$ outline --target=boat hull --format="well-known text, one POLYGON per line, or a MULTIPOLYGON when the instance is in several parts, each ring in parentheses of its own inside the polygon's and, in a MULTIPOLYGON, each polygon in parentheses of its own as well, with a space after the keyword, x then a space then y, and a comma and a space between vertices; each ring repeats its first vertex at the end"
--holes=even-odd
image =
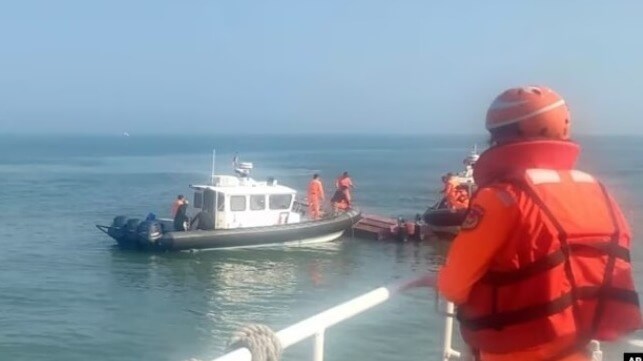
POLYGON ((213 250, 284 246, 299 246, 332 241, 340 237, 346 230, 351 228, 361 217, 361 213, 357 210, 350 210, 328 219, 265 227, 256 227, 236 229, 227 229, 208 231, 199 230, 180 232, 175 231, 163 233, 161 237, 152 242, 142 238, 134 236, 125 232, 116 232, 104 226, 96 226, 107 230, 106 233, 116 240, 122 248, 130 248, 145 250, 178 251, 205 250, 213 250))
POLYGON ((453 236, 457 235, 464 220, 466 218, 467 210, 465 209, 454 211, 444 208, 437 209, 432 207, 430 208, 424 213, 423 218, 429 229, 432 232, 439 235, 448 235, 453 236))

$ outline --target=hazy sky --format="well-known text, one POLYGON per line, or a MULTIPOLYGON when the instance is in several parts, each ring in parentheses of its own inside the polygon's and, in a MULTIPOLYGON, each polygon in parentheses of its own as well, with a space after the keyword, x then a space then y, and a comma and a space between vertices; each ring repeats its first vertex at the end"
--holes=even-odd
POLYGON ((596 133, 643 133, 643 19, 643 1, 417 1, 339 0, 247 1, 243 0, 179 1, 18 0, 0 4, 0 132, 215 133, 248 132, 297 133, 308 132, 445 133, 480 133, 487 105, 504 88, 525 83, 550 84, 568 99, 577 131, 596 133))

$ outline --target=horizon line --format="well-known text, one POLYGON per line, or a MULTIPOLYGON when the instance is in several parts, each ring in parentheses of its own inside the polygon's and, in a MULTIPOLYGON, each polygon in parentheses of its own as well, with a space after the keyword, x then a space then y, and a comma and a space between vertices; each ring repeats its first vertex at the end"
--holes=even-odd
MULTIPOLYGON (((430 136, 446 136, 487 137, 490 135, 485 132, 457 133, 451 132, 373 132, 369 133, 351 132, 317 132, 313 131, 309 132, 222 132, 218 133, 188 132, 183 132, 179 133, 173 132, 69 132, 49 132, 39 131, 33 132, 15 131, 13 132, 0 132, 0 136, 103 136, 121 137, 152 136, 185 136, 208 137, 212 136, 216 137, 271 136, 359 136, 367 137, 370 136, 409 136, 413 137, 430 136)), ((643 132, 639 133, 597 132, 579 132, 572 136, 572 140, 575 136, 643 136, 643 132)))

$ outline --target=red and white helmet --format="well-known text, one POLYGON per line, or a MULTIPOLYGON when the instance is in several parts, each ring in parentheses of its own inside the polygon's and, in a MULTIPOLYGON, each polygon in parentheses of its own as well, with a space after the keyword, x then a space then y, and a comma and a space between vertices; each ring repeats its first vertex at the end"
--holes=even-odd
POLYGON ((561 140, 569 140, 570 120, 570 114, 564 99, 550 88, 542 86, 526 86, 506 90, 495 99, 488 110, 486 120, 486 128, 493 134, 499 132, 504 128, 512 125, 517 129, 516 136, 525 138, 536 137, 561 140))

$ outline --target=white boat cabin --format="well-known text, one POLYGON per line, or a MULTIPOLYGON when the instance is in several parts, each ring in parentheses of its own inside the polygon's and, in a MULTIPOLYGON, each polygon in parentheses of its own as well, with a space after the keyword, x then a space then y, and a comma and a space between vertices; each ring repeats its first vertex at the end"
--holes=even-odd
POLYGON ((255 181, 246 174, 240 176, 214 175, 212 185, 191 185, 190 187, 195 190, 193 207, 206 211, 213 215, 214 219, 215 229, 228 229, 270 226, 284 224, 297 223, 301 221, 301 215, 293 210, 296 193, 294 189, 279 184, 273 179, 263 182, 255 181))
POLYGON ((475 182, 473 176, 473 168, 475 164, 478 160, 480 156, 477 151, 477 147, 474 147, 471 153, 462 161, 465 166, 465 170, 460 172, 455 175, 457 180, 459 184, 463 184, 469 186, 469 191, 472 192, 472 190, 475 186, 475 182))

